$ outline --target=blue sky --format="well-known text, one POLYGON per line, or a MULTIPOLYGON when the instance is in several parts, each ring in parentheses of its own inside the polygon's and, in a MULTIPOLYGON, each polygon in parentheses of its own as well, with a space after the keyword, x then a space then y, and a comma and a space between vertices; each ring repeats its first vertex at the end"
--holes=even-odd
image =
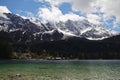
MULTIPOLYGON (((112 13, 108 15, 112 15, 110 16, 108 16, 106 16, 110 18, 108 18, 104 17, 103 19, 104 14, 105 13, 109 12, 110 10, 106 10, 102 12, 100 12, 100 8, 107 9, 107 8, 109 9, 110 6, 104 6, 106 5, 99 7, 97 8, 99 9, 94 10, 93 7, 91 7, 90 3, 93 3, 93 1, 91 0, 53 0, 55 1, 51 0, 0 0, 0 6, 6 6, 12 13, 21 15, 22 16, 26 16, 30 15, 35 17, 39 17, 40 19, 42 18, 48 20, 48 21, 53 20, 54 20, 55 22, 56 18, 60 18, 60 20, 62 20, 66 18, 70 19, 74 19, 76 20, 77 18, 82 19, 80 18, 85 18, 89 20, 91 22, 96 23, 98 24, 99 22, 105 24, 105 27, 108 29, 113 29, 120 32, 120 29, 118 24, 116 28, 114 25, 114 24, 119 22, 120 19, 119 18, 120 16, 118 15, 119 13, 120 12, 116 13, 115 14, 116 10, 116 6, 115 9, 113 7, 113 11, 114 13, 110 12, 112 13), (51 15, 49 18, 47 13, 51 14, 51 15), (99 14, 97 13, 103 13, 103 14, 99 14), (71 1, 73 2, 71 3, 70 1, 71 1), (110 17, 112 16, 113 16, 114 17, 110 17), (42 14, 41 12, 42 10, 42 14), (52 6, 54 7, 51 7, 52 6)), ((115 3, 115 1, 114 0, 110 0, 108 3, 108 5, 110 1, 114 1, 110 3, 115 3)), ((116 0, 117 3, 116 4, 120 2, 120 0, 116 0)), ((100 2, 100 1, 101 0, 97 1, 100 2)), ((118 6, 119 8, 119 3, 118 6)), ((104 4, 103 2, 102 4, 104 4)))
MULTIPOLYGON (((23 15, 24 16, 25 15, 26 16, 28 11, 29 12, 30 12, 34 14, 37 14, 38 10, 38 8, 46 6, 50 6, 46 3, 42 3, 44 2, 39 3, 34 1, 35 0, 0 0, 0 6, 7 6, 9 10, 13 13, 23 15)), ((64 14, 68 13, 72 11, 71 6, 69 3, 65 3, 59 6, 60 10, 62 10, 63 14, 64 14)))
POLYGON ((33 12, 31 13, 36 14, 38 10, 38 9, 42 4, 34 2, 36 1, 30 0, 0 0, 0 5, 5 6, 7 6, 11 12, 17 14, 17 13, 22 15, 26 15, 25 11, 26 12, 33 12))
POLYGON ((68 13, 72 11, 71 6, 69 3, 65 3, 61 4, 59 8, 60 8, 61 11, 62 9, 63 14, 64 14, 68 13))

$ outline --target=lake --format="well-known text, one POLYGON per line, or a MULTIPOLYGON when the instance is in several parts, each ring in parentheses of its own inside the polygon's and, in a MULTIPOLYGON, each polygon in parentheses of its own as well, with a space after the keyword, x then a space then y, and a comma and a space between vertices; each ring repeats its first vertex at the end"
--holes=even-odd
POLYGON ((120 80, 120 61, 118 60, 0 60, 0 80, 120 80))

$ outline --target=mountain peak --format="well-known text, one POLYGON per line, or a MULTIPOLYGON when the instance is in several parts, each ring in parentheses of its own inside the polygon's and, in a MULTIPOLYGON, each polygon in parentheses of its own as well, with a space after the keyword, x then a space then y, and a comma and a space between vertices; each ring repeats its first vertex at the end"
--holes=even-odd
POLYGON ((118 34, 118 33, 112 30, 108 30, 103 27, 103 25, 99 24, 95 24, 91 23, 87 20, 81 20, 75 21, 69 20, 65 22, 62 22, 56 23, 56 26, 61 30, 66 32, 67 33, 68 32, 79 37, 81 37, 89 39, 95 39, 95 40, 107 38, 114 35, 118 34))
POLYGON ((0 13, 11 13, 6 6, 0 6, 0 13))
POLYGON ((91 23, 87 20, 77 20, 79 21, 68 20, 65 22, 59 21, 61 22, 49 23, 43 23, 38 19, 33 18, 27 19, 22 18, 21 16, 10 13, 5 13, 1 15, 0 16, 0 30, 9 31, 7 32, 12 32, 16 31, 21 30, 24 32, 22 33, 26 32, 30 32, 34 37, 34 39, 39 38, 41 38, 38 40, 46 40, 46 39, 50 40, 52 39, 53 40, 58 39, 56 40, 61 39, 66 39, 68 37, 77 37, 91 39, 95 39, 95 40, 107 38, 112 36, 117 35, 117 32, 116 32, 112 30, 108 30, 104 28, 101 24, 95 24, 91 23), (48 39, 49 37, 50 39, 48 39))

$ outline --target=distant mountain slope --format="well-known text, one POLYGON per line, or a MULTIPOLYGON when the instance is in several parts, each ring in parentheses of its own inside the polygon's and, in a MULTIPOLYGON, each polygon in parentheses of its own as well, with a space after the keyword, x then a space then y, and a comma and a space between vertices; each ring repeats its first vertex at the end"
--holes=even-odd
POLYGON ((29 39, 34 40, 32 39, 45 40, 58 40, 59 37, 59 40, 62 39, 63 35, 62 37, 63 34, 57 30, 52 28, 49 28, 45 25, 47 24, 44 24, 39 21, 39 26, 36 21, 36 23, 35 23, 29 19, 23 19, 22 17, 9 13, 4 13, 3 16, 4 14, 5 18, 2 16, 0 16, 0 30, 3 31, 7 32, 11 34, 16 37, 20 36, 19 37, 19 42, 23 37, 23 36, 27 38, 29 35, 29 39))
POLYGON ((65 22, 57 22, 59 23, 55 22, 54 24, 48 23, 46 24, 41 22, 40 20, 36 19, 25 19, 20 16, 10 13, 0 13, 1 14, 0 17, 0 31, 4 31, 9 33, 13 35, 16 40, 15 36, 16 37, 18 37, 17 40, 20 41, 21 41, 23 37, 24 38, 29 39, 26 41, 37 40, 44 40, 48 41, 61 40, 66 39, 70 37, 76 37, 85 38, 93 40, 97 40, 107 38, 118 34, 118 33, 112 30, 107 30, 101 25, 93 24, 87 21, 88 20, 83 20, 75 21, 69 20, 65 22))
POLYGON ((76 21, 69 20, 65 22, 60 22, 57 24, 56 25, 57 27, 64 31, 66 31, 66 34, 68 32, 77 36, 80 37, 89 39, 94 40, 107 38, 117 34, 118 33, 112 30, 108 30, 106 29, 101 25, 97 24, 93 24, 87 21, 88 20, 76 21))

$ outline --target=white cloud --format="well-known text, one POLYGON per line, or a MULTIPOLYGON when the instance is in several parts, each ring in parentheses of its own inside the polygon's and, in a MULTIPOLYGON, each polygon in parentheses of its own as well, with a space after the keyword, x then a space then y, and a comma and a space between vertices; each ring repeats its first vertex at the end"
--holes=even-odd
POLYGON ((116 21, 119 22, 120 22, 120 8, 119 10, 120 4, 120 0, 102 0, 97 2, 97 6, 101 6, 101 11, 105 13, 106 13, 107 16, 116 16, 117 17, 116 21))
POLYGON ((86 12, 92 11, 94 9, 93 4, 96 0, 36 0, 34 1, 41 2, 48 2, 52 5, 58 6, 63 3, 66 2, 70 3, 72 5, 72 9, 75 11, 79 11, 86 12))
MULTIPOLYGON (((103 18, 103 21, 109 20, 108 19, 109 17, 114 16, 116 17, 116 21, 115 19, 114 24, 115 26, 120 23, 120 9, 119 11, 120 0, 36 0, 34 1, 41 2, 47 2, 51 5, 49 6, 53 5, 51 6, 56 6, 56 9, 58 13, 56 13, 52 10, 46 8, 39 10, 43 12, 42 17, 45 19, 52 21, 52 19, 55 21, 59 19, 60 20, 66 21, 66 20, 70 19, 77 20, 77 18, 81 18, 82 17, 76 14, 70 13, 63 15, 61 11, 60 11, 58 7, 63 3, 65 3, 66 2, 71 4, 71 9, 74 11, 79 11, 86 14, 83 15, 86 15, 87 18, 86 19, 91 22, 94 23, 101 23, 99 22, 101 18, 102 20, 103 18), (96 14, 92 14, 92 12, 96 12, 98 11, 96 7, 100 7, 100 10, 98 10, 104 14, 101 15, 96 14), (46 15, 50 15, 51 16, 46 16, 46 15)), ((102 22, 104 23, 106 22, 102 22)))
POLYGON ((72 8, 75 12, 76 11, 87 12, 87 13, 92 11, 94 9, 93 4, 93 2, 96 0, 71 0, 72 8))
POLYGON ((54 21, 58 21, 59 17, 62 16, 62 12, 59 10, 60 9, 54 6, 50 7, 52 8, 39 8, 38 16, 42 18, 44 20, 52 22, 54 21))
POLYGON ((0 6, 0 13, 11 13, 7 7, 5 6, 0 6))
POLYGON ((51 22, 57 22, 61 21, 74 20, 72 21, 79 20, 83 19, 85 18, 73 13, 69 13, 64 15, 58 7, 53 6, 50 8, 40 8, 38 14, 39 17, 43 19, 42 20, 48 21, 51 22))
POLYGON ((87 20, 92 23, 96 24, 100 24, 100 21, 98 20, 101 20, 101 17, 97 16, 99 15, 93 14, 87 14, 87 20))
POLYGON ((72 13, 68 13, 70 14, 67 14, 60 16, 59 21, 63 21, 64 22, 68 20, 74 20, 72 21, 82 20, 86 18, 72 13))

